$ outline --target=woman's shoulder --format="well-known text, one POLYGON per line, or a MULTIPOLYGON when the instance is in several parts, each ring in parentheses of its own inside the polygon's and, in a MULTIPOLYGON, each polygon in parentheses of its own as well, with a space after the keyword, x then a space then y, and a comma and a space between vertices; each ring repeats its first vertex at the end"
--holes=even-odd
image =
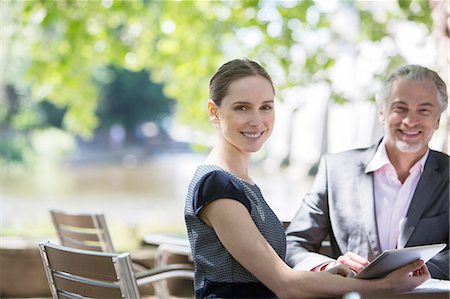
POLYGON ((224 187, 230 184, 234 186, 239 189, 242 189, 240 185, 239 180, 231 173, 225 170, 220 167, 215 165, 210 165, 205 164, 198 166, 194 177, 195 185, 204 185, 205 183, 211 186, 215 186, 216 188, 220 186, 224 187))
POLYGON ((230 173, 217 166, 211 165, 202 165, 198 167, 192 186, 194 206, 194 210, 197 212, 208 203, 221 198, 228 198, 237 200, 245 205, 248 210, 251 211, 250 203, 239 180, 230 173))
POLYGON ((235 184, 239 182, 238 178, 236 176, 220 167, 220 166, 208 164, 202 164, 197 167, 194 177, 194 181, 198 182, 200 181, 204 181, 206 177, 207 178, 209 177, 223 181, 232 182, 235 184))
POLYGON ((220 171, 224 172, 226 171, 216 165, 206 164, 202 164, 198 166, 196 170, 196 174, 204 175, 208 173, 216 172, 220 171))

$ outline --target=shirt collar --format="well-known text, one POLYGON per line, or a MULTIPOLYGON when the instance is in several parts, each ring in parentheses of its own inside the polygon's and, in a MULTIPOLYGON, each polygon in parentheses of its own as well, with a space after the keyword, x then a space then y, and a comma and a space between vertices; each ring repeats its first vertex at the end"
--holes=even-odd
MULTIPOLYGON (((378 147, 375 153, 375 154, 370 161, 365 170, 365 173, 368 173, 376 171, 382 168, 383 166, 388 165, 392 165, 392 164, 389 159, 386 151, 385 142, 385 138, 383 138, 378 147)), ((429 154, 429 149, 427 149, 426 153, 411 167, 410 171, 415 168, 419 166, 420 166, 420 172, 423 172, 424 166, 426 161, 429 154)))

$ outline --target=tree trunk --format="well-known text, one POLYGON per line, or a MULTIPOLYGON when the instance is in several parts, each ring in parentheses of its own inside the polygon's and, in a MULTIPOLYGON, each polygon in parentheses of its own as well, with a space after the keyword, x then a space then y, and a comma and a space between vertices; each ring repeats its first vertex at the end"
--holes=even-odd
MULTIPOLYGON (((432 34, 436 40, 437 50, 437 58, 436 63, 437 71, 447 84, 447 94, 450 90, 450 76, 449 72, 450 60, 450 20, 449 16, 450 10, 450 1, 434 0, 429 0, 430 6, 432 10, 432 17, 433 23, 432 34)), ((443 139, 442 150, 448 154, 449 153, 448 138, 450 131, 450 119, 448 113, 449 109, 441 115, 441 120, 446 126, 445 130, 447 133, 443 139)))

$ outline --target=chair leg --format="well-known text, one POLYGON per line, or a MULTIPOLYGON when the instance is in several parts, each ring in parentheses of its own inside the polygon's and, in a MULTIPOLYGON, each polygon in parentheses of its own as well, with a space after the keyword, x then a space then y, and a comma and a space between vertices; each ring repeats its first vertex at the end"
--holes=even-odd
POLYGON ((162 281, 154 284, 155 296, 156 298, 161 299, 166 299, 170 298, 170 295, 168 291, 167 285, 167 281, 162 281))
MULTIPOLYGON (((154 285, 155 295, 157 299, 166 299, 170 298, 170 294, 168 288, 166 279, 162 281, 158 282, 157 281, 154 285)), ((155 255, 155 264, 158 268, 164 265, 167 265, 168 260, 168 256, 167 252, 158 249, 155 255)))

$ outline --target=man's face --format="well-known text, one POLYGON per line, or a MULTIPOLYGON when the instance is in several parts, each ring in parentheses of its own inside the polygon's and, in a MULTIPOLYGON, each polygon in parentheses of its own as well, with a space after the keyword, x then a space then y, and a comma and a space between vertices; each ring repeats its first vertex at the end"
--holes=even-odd
POLYGON ((386 147, 387 151, 392 153, 396 152, 417 154, 418 157, 424 154, 428 148, 428 144, 439 124, 441 110, 438 99, 437 89, 434 83, 430 80, 414 80, 398 79, 393 82, 387 106, 384 111, 381 111, 379 116, 380 120, 384 125, 385 133, 386 147))

